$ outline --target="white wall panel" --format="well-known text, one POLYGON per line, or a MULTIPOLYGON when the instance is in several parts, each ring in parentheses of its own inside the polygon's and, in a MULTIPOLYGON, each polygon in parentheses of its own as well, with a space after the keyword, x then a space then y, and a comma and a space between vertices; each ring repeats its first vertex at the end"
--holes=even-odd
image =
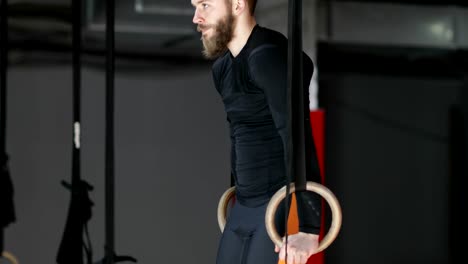
POLYGON ((335 42, 347 42, 373 44, 422 46, 451 48, 455 47, 454 36, 454 26, 455 16, 452 8, 403 5, 385 4, 349 3, 334 3, 332 7, 332 22, 331 27, 332 31, 331 40, 335 42))
POLYGON ((468 48, 468 9, 466 8, 464 9, 458 9, 457 12, 457 20, 456 27, 457 25, 456 39, 458 46, 465 49, 468 48))
POLYGON ((322 41, 350 44, 405 46, 451 49, 468 48, 468 9, 456 6, 428 6, 384 3, 334 2, 330 4, 321 3, 318 8, 318 38, 322 41))

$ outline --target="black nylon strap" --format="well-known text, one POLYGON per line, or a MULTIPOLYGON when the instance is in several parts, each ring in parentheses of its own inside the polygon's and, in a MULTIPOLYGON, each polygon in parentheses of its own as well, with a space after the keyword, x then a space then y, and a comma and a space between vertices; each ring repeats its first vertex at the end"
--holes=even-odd
MULTIPOLYGON (((82 40, 81 33, 81 9, 82 5, 80 0, 73 0, 72 3, 73 14, 72 33, 72 40, 73 46, 72 50, 73 74, 73 127, 77 124, 79 125, 81 122, 81 52, 81 44, 82 40)), ((72 186, 78 186, 80 180, 80 149, 74 140, 72 156, 72 186)), ((77 137, 77 131, 73 129, 73 140, 77 137)))
MULTIPOLYGON (((74 127, 73 131, 74 140, 72 158, 72 192, 74 196, 79 196, 84 204, 84 200, 82 196, 83 190, 83 184, 85 183, 81 178, 81 150, 80 152, 81 141, 80 137, 81 133, 81 99, 82 91, 81 93, 82 84, 81 80, 82 74, 82 67, 81 69, 82 62, 81 58, 82 52, 82 22, 83 6, 81 0, 72 0, 72 14, 73 18, 72 29, 72 40, 73 46, 72 50, 73 76, 73 126, 78 125, 78 132, 74 127)), ((88 239, 82 242, 85 250, 87 264, 92 264, 92 256, 93 254, 91 242, 89 238, 89 234, 87 231, 87 222, 84 222, 80 233, 84 232, 84 236, 88 239)), ((89 219, 91 216, 91 212, 89 209, 89 219)), ((89 187, 88 191, 91 190, 92 186, 89 187)))
POLYGON ((81 179, 81 171, 80 150, 81 144, 80 140, 81 108, 81 63, 82 41, 81 27, 82 23, 82 5, 80 0, 72 0, 72 99, 72 170, 71 185, 64 181, 61 184, 71 192, 71 199, 65 227, 62 238, 56 258, 57 263, 62 264, 83 264, 83 247, 86 247, 87 263, 91 263, 92 252, 90 242, 87 247, 83 238, 84 229, 87 229, 87 222, 91 218, 92 212, 91 213, 92 201, 88 198, 88 193, 93 187, 81 179))
MULTIPOLYGON (((305 140, 305 104, 303 86, 303 72, 302 49, 302 0, 289 0, 288 5, 288 90, 287 94, 288 98, 289 120, 288 124, 287 161, 287 179, 285 204, 287 209, 285 212, 285 222, 286 238, 285 243, 288 244, 288 226, 287 228, 290 204, 290 199, 289 195, 290 189, 289 185, 294 179, 297 192, 306 189, 306 179, 305 140)), ((287 258, 287 249, 286 251, 286 260, 287 258)))
POLYGON ((289 194, 289 186, 290 182, 295 181, 295 186, 297 191, 302 191, 306 189, 306 180, 305 123, 306 122, 305 113, 306 108, 303 87, 303 71, 302 48, 302 0, 289 0, 288 11, 288 84, 288 105, 289 113, 287 154, 287 191, 289 194))
POLYGON ((303 80, 302 23, 302 0, 293 0, 289 11, 290 13, 288 56, 288 78, 290 93, 289 103, 290 103, 291 136, 292 148, 290 155, 292 169, 291 170, 291 177, 295 182, 296 191, 302 191, 306 189, 306 146, 306 136, 311 136, 305 134, 306 128, 306 112, 308 112, 308 105, 305 104, 308 98, 304 98, 308 91, 304 91, 303 80))

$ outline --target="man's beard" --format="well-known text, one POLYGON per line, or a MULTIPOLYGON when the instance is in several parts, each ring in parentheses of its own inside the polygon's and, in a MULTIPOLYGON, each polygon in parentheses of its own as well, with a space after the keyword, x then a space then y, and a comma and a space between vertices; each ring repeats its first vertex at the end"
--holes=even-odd
POLYGON ((202 40, 204 48, 202 52, 206 59, 216 59, 227 51, 227 44, 231 41, 233 33, 234 23, 234 16, 229 12, 225 18, 220 20, 217 24, 213 25, 203 26, 199 26, 199 31, 202 29, 206 29, 210 28, 214 31, 212 36, 210 38, 206 38, 202 36, 202 40))

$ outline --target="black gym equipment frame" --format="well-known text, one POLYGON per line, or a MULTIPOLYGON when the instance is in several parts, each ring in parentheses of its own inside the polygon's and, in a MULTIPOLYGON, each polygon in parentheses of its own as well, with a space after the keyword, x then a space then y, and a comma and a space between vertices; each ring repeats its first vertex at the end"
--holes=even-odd
POLYGON ((0 112, 0 208, 2 212, 0 216, 0 258, 4 248, 4 228, 16 221, 16 217, 13 200, 13 183, 11 179, 8 164, 8 156, 6 150, 6 138, 7 108, 7 80, 8 58, 8 48, 9 44, 8 39, 8 28, 7 17, 8 13, 7 8, 7 0, 0 0, 0 50, 0 112))
POLYGON ((112 264, 125 261, 136 262, 138 261, 130 256, 120 256, 115 253, 115 159, 114 155, 115 151, 114 126, 114 102, 115 94, 114 90, 115 70, 115 2, 111 0, 107 0, 106 5, 106 79, 105 128, 105 255, 101 263, 104 264, 112 264))

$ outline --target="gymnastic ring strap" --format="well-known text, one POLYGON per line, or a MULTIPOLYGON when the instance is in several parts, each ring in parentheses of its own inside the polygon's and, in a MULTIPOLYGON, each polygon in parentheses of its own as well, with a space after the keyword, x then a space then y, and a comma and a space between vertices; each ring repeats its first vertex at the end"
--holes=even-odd
MULTIPOLYGON (((329 205, 330 206, 332 218, 330 227, 327 233, 320 242, 316 253, 323 251, 335 240, 340 230, 342 222, 342 212, 340 204, 334 194, 327 188, 319 183, 308 181, 306 185, 306 190, 314 192, 322 196, 329 205)), ((275 214, 281 201, 286 197, 286 191, 285 193, 286 186, 284 186, 274 194, 269 203, 266 210, 265 217, 266 230, 271 240, 279 247, 281 247, 283 242, 275 227, 275 214)), ((293 181, 289 186, 291 194, 295 192, 295 185, 293 181)))
POLYGON ((230 201, 234 196, 235 194, 235 188, 234 186, 229 188, 224 192, 219 201, 217 209, 217 214, 218 224, 221 232, 223 232, 226 224, 227 208, 230 201))
POLYGON ((6 251, 3 251, 1 257, 5 258, 6 259, 12 264, 19 264, 19 262, 16 257, 12 254, 6 251))

